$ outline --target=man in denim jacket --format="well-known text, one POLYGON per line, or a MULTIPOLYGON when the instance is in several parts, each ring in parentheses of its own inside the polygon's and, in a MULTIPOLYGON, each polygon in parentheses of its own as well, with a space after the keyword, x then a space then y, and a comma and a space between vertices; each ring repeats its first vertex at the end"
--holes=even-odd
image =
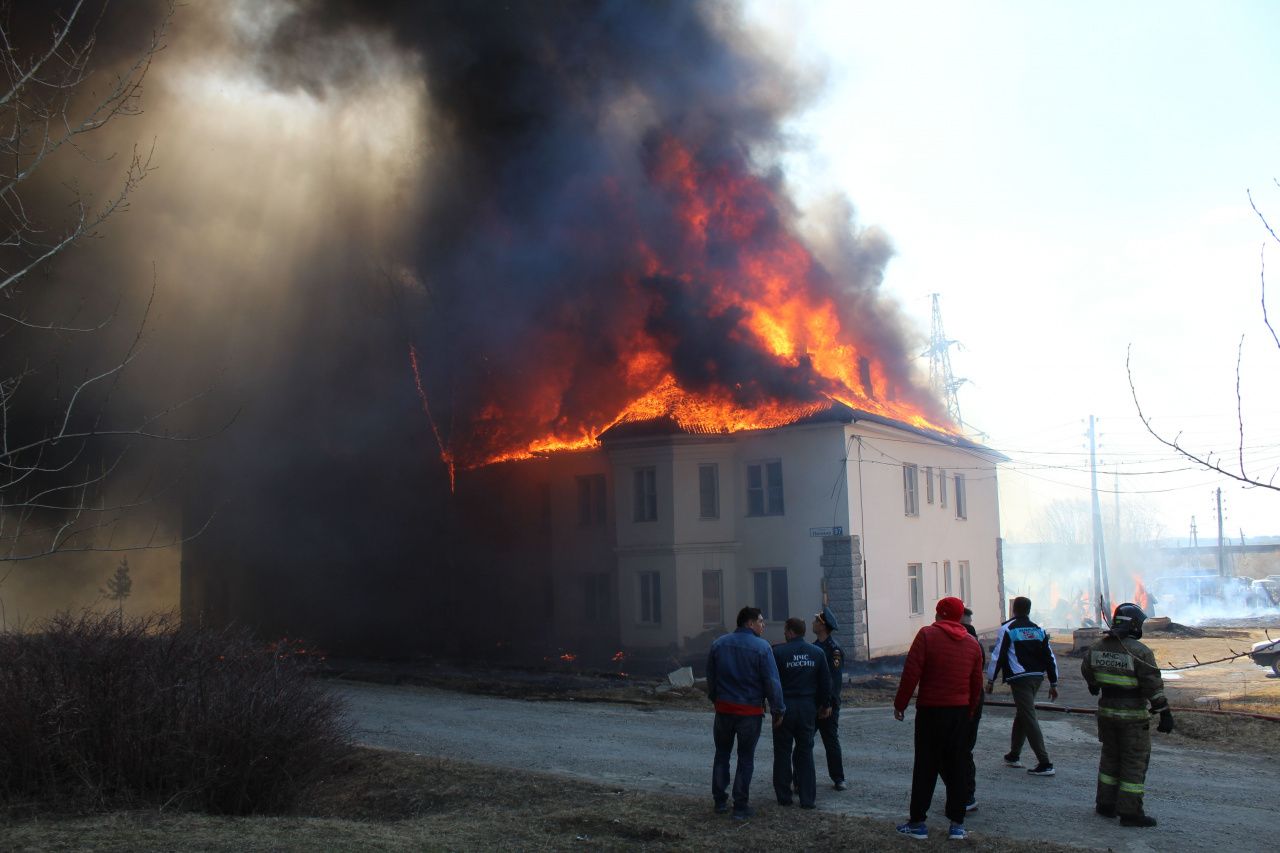
POLYGON ((710 648, 706 669, 708 694, 716 709, 713 731, 715 750, 712 779, 712 791, 716 813, 728 812, 729 757, 737 740, 737 764, 733 780, 733 817, 742 821, 750 817, 749 792, 754 763, 754 752, 761 732, 765 701, 767 697, 775 728, 781 722, 785 709, 779 673, 771 645, 762 638, 766 620, 756 607, 745 607, 738 613, 736 630, 715 640, 710 648))

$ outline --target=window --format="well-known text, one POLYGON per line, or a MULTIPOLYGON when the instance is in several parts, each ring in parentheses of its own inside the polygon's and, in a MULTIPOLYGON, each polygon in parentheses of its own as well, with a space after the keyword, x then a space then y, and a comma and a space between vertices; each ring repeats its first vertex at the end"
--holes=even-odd
POLYGON ((924 470, 924 478, 926 486, 926 503, 930 505, 934 504, 934 495, 933 466, 926 466, 924 470))
POLYGON ((747 503, 749 516, 784 515, 782 469, 780 460, 747 465, 747 503))
POLYGON ((972 593, 969 561, 958 561, 959 575, 959 583, 960 597, 962 601, 969 602, 972 593))
POLYGON ((918 490, 918 468, 916 464, 903 463, 904 504, 905 514, 910 517, 919 515, 918 490))
POLYGON ((652 522, 657 520, 656 468, 652 467, 634 468, 634 495, 633 518, 634 522, 652 522))
MULTIPOLYGON (((943 563, 944 582, 945 596, 952 596, 952 569, 950 560, 945 560, 943 563)), ((960 597, 965 600, 963 596, 960 597)))
POLYGON ((753 576, 754 605, 762 611, 766 620, 773 621, 784 621, 789 615, 789 606, 786 568, 754 571, 753 576))
POLYGON ((639 607, 638 618, 639 622, 647 624, 660 624, 662 620, 661 605, 661 591, 660 572, 638 572, 639 586, 639 607))
POLYGON ((578 505, 578 516, 580 526, 601 526, 605 524, 605 510, 606 506, 605 489, 605 476, 600 474, 577 477, 578 505))
POLYGON ((907 568, 909 611, 910 615, 919 615, 923 613, 923 590, 922 567, 921 563, 910 563, 907 568))
POLYGON ((941 588, 941 584, 939 572, 939 563, 935 561, 931 563, 932 569, 932 574, 934 581, 934 600, 942 598, 941 588))
POLYGON ((595 573, 584 576, 584 599, 585 605, 584 614, 585 622, 596 623, 611 621, 613 616, 612 576, 607 573, 595 573))
POLYGON ((699 517, 705 519, 719 518, 718 483, 718 464, 702 464, 698 467, 699 477, 699 490, 700 504, 699 517))
POLYGON ((938 484, 939 482, 939 505, 943 508, 947 508, 947 474, 945 469, 939 469, 938 484))
POLYGON ((714 627, 723 625, 722 594, 722 573, 718 570, 707 570, 702 572, 703 606, 703 627, 714 627))
POLYGON ((965 482, 965 475, 961 474, 955 474, 954 479, 955 511, 957 519, 967 519, 967 508, 965 482))

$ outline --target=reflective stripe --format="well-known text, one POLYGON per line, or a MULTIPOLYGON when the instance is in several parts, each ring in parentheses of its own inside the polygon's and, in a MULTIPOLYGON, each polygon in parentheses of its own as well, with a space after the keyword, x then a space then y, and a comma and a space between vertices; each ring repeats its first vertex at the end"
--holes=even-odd
POLYGON ((1099 783, 1105 785, 1117 785, 1118 781, 1116 778, 1100 772, 1099 771, 1098 778, 1099 783))
POLYGON ((1094 674, 1095 680, 1100 684, 1134 688, 1138 687, 1138 680, 1136 676, 1099 672, 1094 674))
POLYGON ((1097 712, 1099 716, 1116 719, 1133 720, 1147 720, 1149 715, 1146 709, 1111 708, 1100 706, 1097 712))
POLYGON ((1140 783, 1125 782, 1121 781, 1119 785, 1120 792, 1132 794, 1144 794, 1144 785, 1140 783))

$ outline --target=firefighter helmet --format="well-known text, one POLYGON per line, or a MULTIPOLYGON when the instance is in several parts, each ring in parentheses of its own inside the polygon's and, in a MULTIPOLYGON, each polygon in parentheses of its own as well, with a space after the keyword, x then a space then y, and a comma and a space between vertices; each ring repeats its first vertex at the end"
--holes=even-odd
POLYGON ((1142 626, 1147 616, 1138 605, 1131 603, 1122 603, 1115 608, 1111 624, 1111 632, 1119 638, 1128 637, 1140 639, 1142 635, 1142 626))

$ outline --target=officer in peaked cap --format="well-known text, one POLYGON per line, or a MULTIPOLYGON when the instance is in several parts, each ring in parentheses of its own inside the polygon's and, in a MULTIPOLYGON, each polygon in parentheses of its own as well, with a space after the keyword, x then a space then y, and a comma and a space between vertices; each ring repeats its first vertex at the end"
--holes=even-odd
POLYGON ((844 657, 842 647, 832 634, 838 630, 838 621, 828 606, 824 606, 821 612, 814 616, 812 626, 816 639, 815 644, 821 648, 825 655, 831 679, 830 698, 831 713, 826 718, 817 720, 817 729, 821 737, 826 755, 827 768, 835 790, 844 791, 846 786, 838 726, 844 657))

